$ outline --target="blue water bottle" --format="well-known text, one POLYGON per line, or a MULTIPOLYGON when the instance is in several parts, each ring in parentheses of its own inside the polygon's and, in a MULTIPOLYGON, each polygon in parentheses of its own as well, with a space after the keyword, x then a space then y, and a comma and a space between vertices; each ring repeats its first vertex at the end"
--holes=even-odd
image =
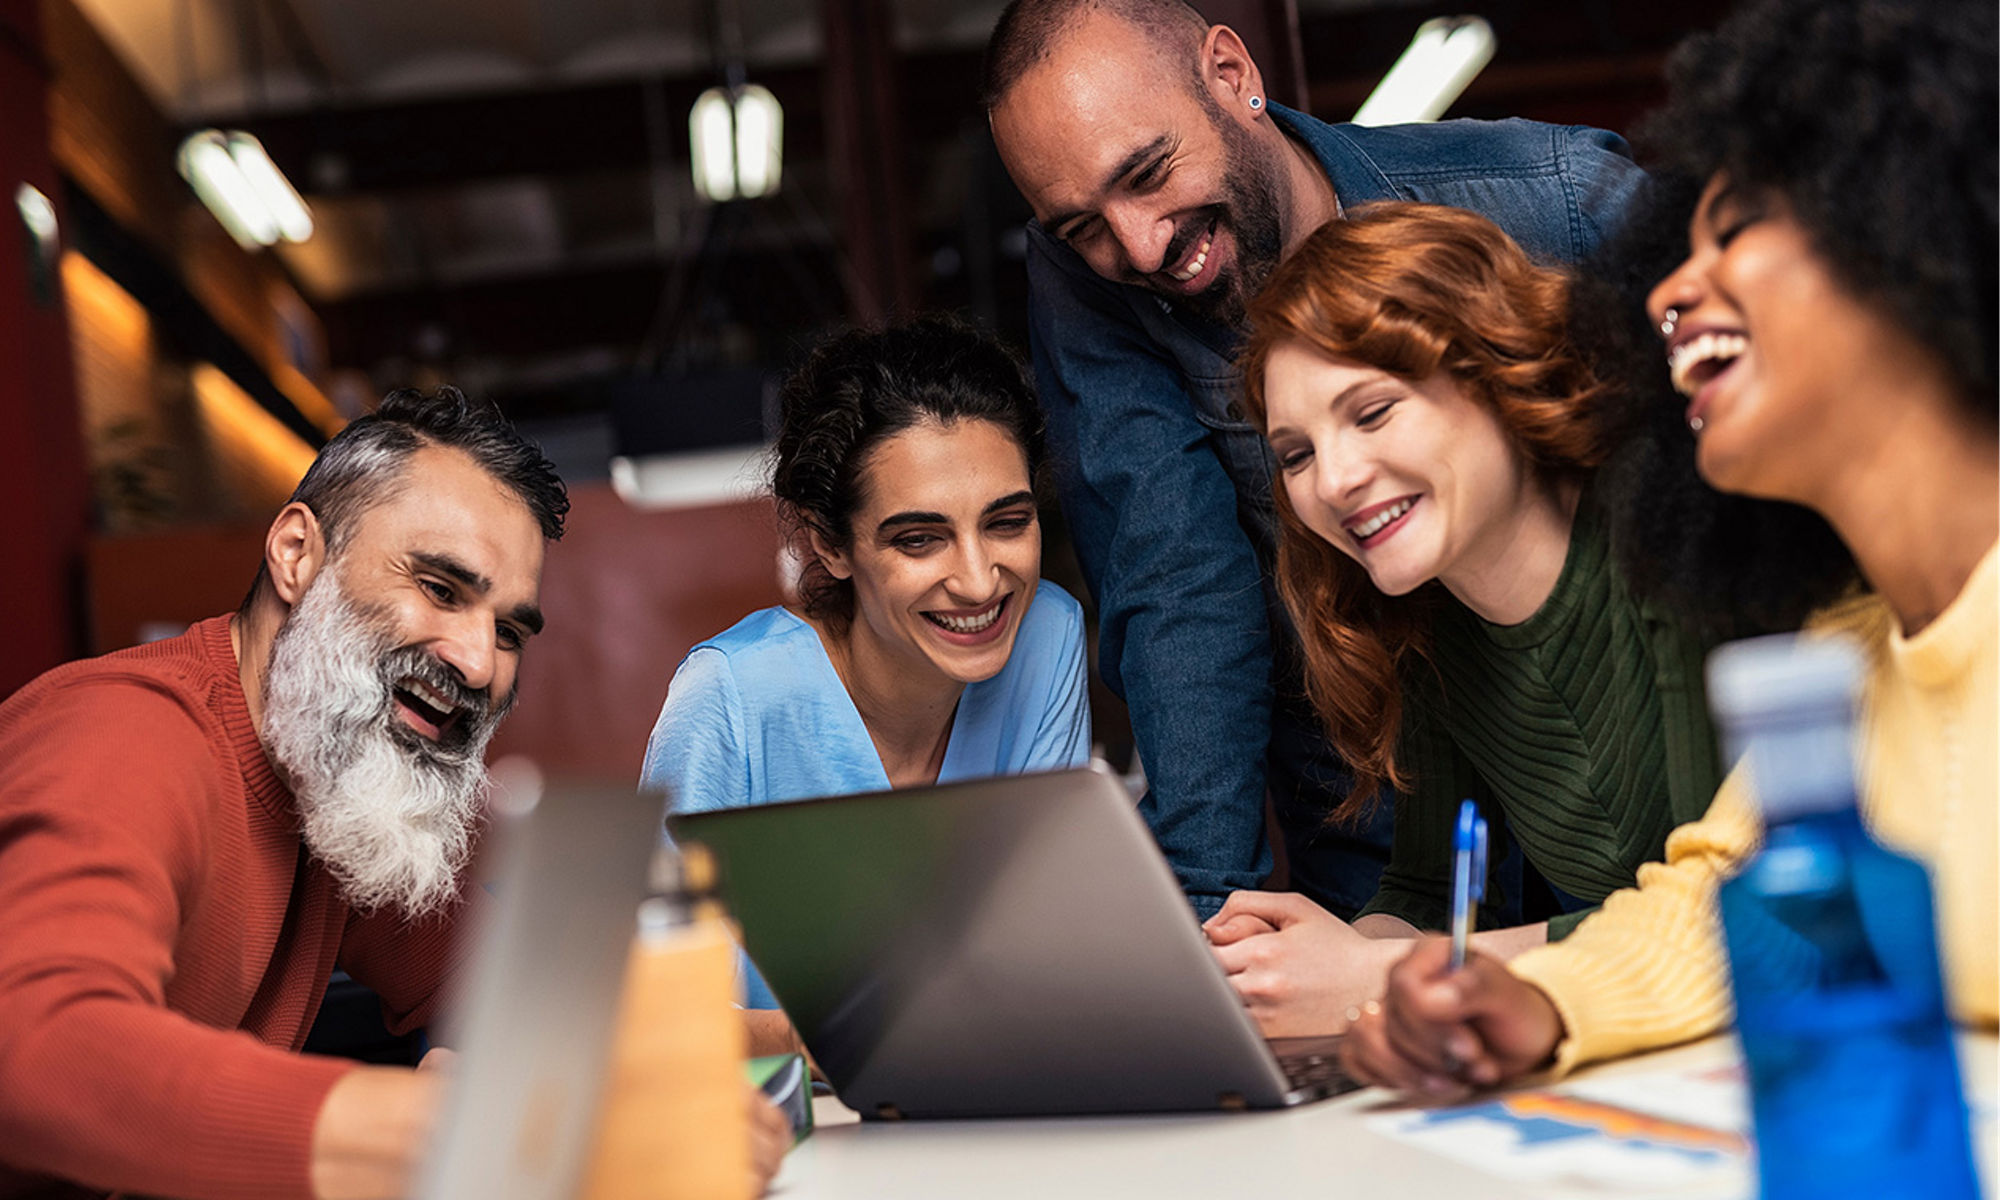
POLYGON ((1731 759, 1747 754, 1752 784, 1768 827, 1765 847, 1719 891, 1740 1034, 1748 1070, 1762 1200, 1978 1196, 1965 1104, 1939 970, 1931 889, 1924 867, 1875 843, 1858 818, 1853 746, 1855 698, 1863 668, 1859 653, 1846 641, 1782 636, 1726 644, 1708 660, 1708 694, 1731 759))

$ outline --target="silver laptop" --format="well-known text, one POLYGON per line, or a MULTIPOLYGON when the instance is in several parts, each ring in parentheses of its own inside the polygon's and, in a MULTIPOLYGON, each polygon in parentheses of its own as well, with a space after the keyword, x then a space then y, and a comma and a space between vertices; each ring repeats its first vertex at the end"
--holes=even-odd
POLYGON ((418 1196, 426 1200, 555 1200, 575 1195, 590 1152, 637 909, 646 892, 650 857, 658 843, 663 797, 629 786, 550 781, 520 760, 508 760, 494 768, 493 853, 499 865, 474 952, 454 995, 442 1041, 460 1052, 418 1196))
POLYGON ((676 839, 706 842, 719 856, 724 889, 752 958, 844 1102, 868 1119, 1275 1108, 1343 1091, 1329 1038, 1283 1047, 1296 1064, 1289 1074, 1243 1009, 1120 780, 1095 768, 679 816, 668 822, 676 839))

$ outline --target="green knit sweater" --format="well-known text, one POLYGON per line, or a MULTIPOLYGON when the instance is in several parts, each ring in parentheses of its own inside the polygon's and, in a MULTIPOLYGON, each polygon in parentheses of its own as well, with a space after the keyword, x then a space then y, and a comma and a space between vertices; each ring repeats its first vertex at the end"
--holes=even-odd
MULTIPOLYGON (((1593 498, 1587 491, 1578 508, 1563 569, 1549 598, 1529 620, 1507 627, 1486 622, 1447 594, 1436 596, 1430 664, 1418 659, 1405 673, 1404 725, 1398 760, 1413 775, 1412 792, 1398 799, 1391 857, 1376 895, 1363 911, 1393 914, 1424 930, 1447 924, 1453 823, 1461 799, 1475 798, 1489 819, 1501 813, 1529 863, 1560 890, 1593 906, 1617 889, 1633 885, 1640 864, 1661 859, 1669 831, 1705 813, 1723 774, 1701 684, 1704 647, 1660 608, 1633 599, 1616 569, 1593 498)), ((1587 913, 1577 911, 1550 921, 1551 940, 1565 936, 1587 913)))

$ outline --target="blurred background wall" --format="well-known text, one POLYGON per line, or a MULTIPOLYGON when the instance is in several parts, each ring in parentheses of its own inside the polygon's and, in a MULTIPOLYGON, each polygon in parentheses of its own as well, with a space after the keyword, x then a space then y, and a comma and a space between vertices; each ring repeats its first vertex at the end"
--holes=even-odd
MULTIPOLYGON (((778 528, 755 486, 772 382, 812 337, 834 326, 933 309, 956 309, 1025 348, 1024 207, 1000 168, 975 100, 980 50, 1001 5, 991 0, 0 0, 0 311, 0 696, 67 658, 125 646, 237 605, 256 568, 263 528, 323 441, 391 388, 448 382, 495 399, 547 448, 573 486, 572 534, 550 556, 544 594, 551 630, 533 646, 521 704, 499 746, 619 777, 632 776, 673 667, 689 645, 782 596, 778 528), (252 134, 304 198, 314 227, 308 240, 245 247, 223 229, 175 167, 184 139, 204 128, 252 134), (690 167, 690 109, 706 88, 748 82, 783 105, 783 173, 772 195, 714 203, 698 194, 690 167)), ((1664 6, 1501 0, 1479 7, 1393 0, 1209 0, 1197 7, 1245 33, 1278 98, 1331 120, 1351 115, 1427 17, 1477 11, 1494 27, 1499 51, 1449 115, 1529 117, 1625 130, 1660 94, 1664 55, 1681 36, 1721 18, 1722 0, 1664 6)), ((1081 595, 1056 512, 1049 511, 1049 572, 1081 595)), ((1100 735, 1116 755, 1125 743, 1118 704, 1099 689, 1100 735)))

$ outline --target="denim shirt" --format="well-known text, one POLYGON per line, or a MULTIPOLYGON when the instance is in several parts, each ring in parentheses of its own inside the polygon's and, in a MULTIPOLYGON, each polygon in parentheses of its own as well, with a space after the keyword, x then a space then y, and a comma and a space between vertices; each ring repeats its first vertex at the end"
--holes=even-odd
MULTIPOLYGON (((1140 809, 1199 914, 1210 915, 1229 891, 1258 885, 1273 865, 1263 834, 1266 779, 1287 840, 1294 885, 1337 912, 1356 910, 1372 896, 1387 850, 1386 821, 1356 837, 1325 827, 1324 815, 1345 791, 1346 774, 1302 697, 1295 635, 1271 584, 1275 536, 1272 462, 1266 443, 1244 418, 1235 356, 1242 332, 1180 309, 1153 291, 1100 278, 1069 248, 1031 224, 1028 259, 1032 356, 1061 500, 1100 619, 1099 670, 1130 707, 1136 744, 1151 786, 1140 809)), ((1594 250, 1621 216, 1642 178, 1621 138, 1603 131, 1514 120, 1370 128, 1324 123, 1273 104, 1270 115, 1321 162, 1343 207, 1392 198, 1470 208, 1494 220, 1539 261, 1574 264, 1594 250)))

